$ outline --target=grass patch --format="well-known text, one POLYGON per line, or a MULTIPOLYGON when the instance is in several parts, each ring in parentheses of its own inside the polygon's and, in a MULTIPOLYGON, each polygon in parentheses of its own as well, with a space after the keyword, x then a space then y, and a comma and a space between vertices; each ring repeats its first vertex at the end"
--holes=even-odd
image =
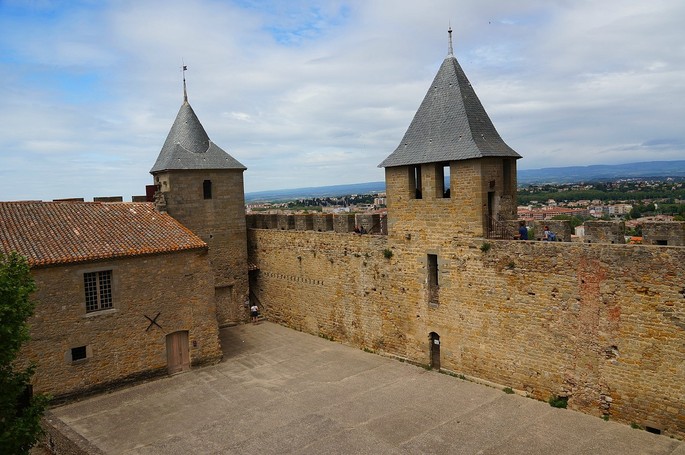
POLYGON ((506 388, 502 389, 504 393, 509 394, 513 394, 515 393, 511 387, 504 387, 506 388))
POLYGON ((548 402, 552 407, 559 408, 563 408, 563 409, 567 408, 568 401, 568 397, 563 397, 554 395, 549 398, 548 402))
POLYGON ((486 242, 485 242, 480 246, 480 250, 484 253, 487 253, 491 248, 492 245, 490 243, 486 242))
POLYGON ((393 257, 393 251, 389 249, 385 248, 387 249, 384 249, 383 254, 386 259, 389 259, 393 257))

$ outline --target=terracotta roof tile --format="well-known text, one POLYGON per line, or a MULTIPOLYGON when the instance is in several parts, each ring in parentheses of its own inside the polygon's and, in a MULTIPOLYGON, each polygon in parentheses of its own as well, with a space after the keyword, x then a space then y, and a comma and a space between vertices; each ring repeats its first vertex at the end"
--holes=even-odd
POLYGON ((0 202, 0 251, 7 253, 15 251, 27 257, 31 267, 37 266, 94 260, 202 248, 208 247, 202 240, 170 216, 156 211, 151 203, 50 202, 0 202))

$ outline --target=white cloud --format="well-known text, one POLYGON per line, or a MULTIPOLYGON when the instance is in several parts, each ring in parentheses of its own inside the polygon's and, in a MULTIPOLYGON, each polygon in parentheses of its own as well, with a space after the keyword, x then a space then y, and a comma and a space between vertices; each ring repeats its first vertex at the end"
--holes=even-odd
POLYGON ((150 171, 182 101, 181 61, 186 62, 189 100, 213 141, 249 168, 245 175, 246 191, 382 180, 384 172, 376 167, 398 144, 447 51, 447 24, 453 27, 455 53, 502 137, 523 156, 520 168, 683 158, 685 108, 679 101, 685 98, 685 48, 679 45, 685 4, 677 0, 646 2, 535 1, 391 1, 261 2, 245 0, 226 2, 209 0, 179 1, 126 0, 105 3, 84 1, 66 9, 50 2, 16 17, 9 15, 23 4, 6 4, 0 40, 0 80, 5 90, 0 116, 5 132, 0 140, 0 199, 49 199, 57 197, 142 194, 151 180, 150 171))

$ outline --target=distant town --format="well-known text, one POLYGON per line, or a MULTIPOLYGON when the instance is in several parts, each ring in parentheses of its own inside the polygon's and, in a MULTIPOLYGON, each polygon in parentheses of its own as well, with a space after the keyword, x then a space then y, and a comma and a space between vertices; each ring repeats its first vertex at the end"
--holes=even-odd
MULTIPOLYGON (((518 187, 518 219, 526 221, 559 220, 569 220, 577 235, 583 236, 583 223, 587 220, 617 220, 625 222, 626 232, 634 243, 639 243, 641 234, 641 224, 647 221, 685 221, 685 177, 622 178, 601 182, 546 184, 532 184, 518 187)), ((275 201, 263 201, 246 204, 247 213, 296 214, 319 212, 324 213, 377 213, 383 215, 387 212, 385 192, 378 191, 367 194, 352 194, 333 197, 314 197, 275 201)))

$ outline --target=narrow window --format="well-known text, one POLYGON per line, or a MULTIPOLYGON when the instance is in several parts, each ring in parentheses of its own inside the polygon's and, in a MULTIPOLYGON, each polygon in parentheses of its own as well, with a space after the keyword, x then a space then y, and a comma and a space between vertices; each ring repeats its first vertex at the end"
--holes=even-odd
POLYGON ((512 184, 511 171, 512 169, 511 164, 511 160, 507 159, 503 159, 503 189, 503 193, 508 195, 513 194, 513 188, 511 188, 512 184))
POLYGON ((203 193, 204 199, 212 199, 212 185, 211 180, 204 180, 203 183, 203 193))
POLYGON ((450 165, 445 163, 442 167, 442 175, 441 179, 443 185, 442 196, 444 198, 451 198, 450 175, 450 165))
POLYGON ((656 245, 659 245, 664 246, 668 245, 668 241, 666 240, 657 240, 653 243, 656 245))
POLYGON ((84 273, 84 282, 86 305, 86 312, 93 312, 112 308, 112 270, 107 271, 84 273))
POLYGON ((79 346, 81 347, 76 347, 71 349, 71 358, 72 362, 85 359, 87 358, 87 355, 86 346, 79 346))
POLYGON ((414 166, 412 171, 413 177, 413 191, 415 199, 422 199, 422 188, 421 169, 421 165, 417 166, 414 166))
POLYGON ((427 254, 428 280, 428 299, 429 303, 438 303, 438 292, 439 288, 438 279, 438 264, 437 255, 431 254, 427 254))

